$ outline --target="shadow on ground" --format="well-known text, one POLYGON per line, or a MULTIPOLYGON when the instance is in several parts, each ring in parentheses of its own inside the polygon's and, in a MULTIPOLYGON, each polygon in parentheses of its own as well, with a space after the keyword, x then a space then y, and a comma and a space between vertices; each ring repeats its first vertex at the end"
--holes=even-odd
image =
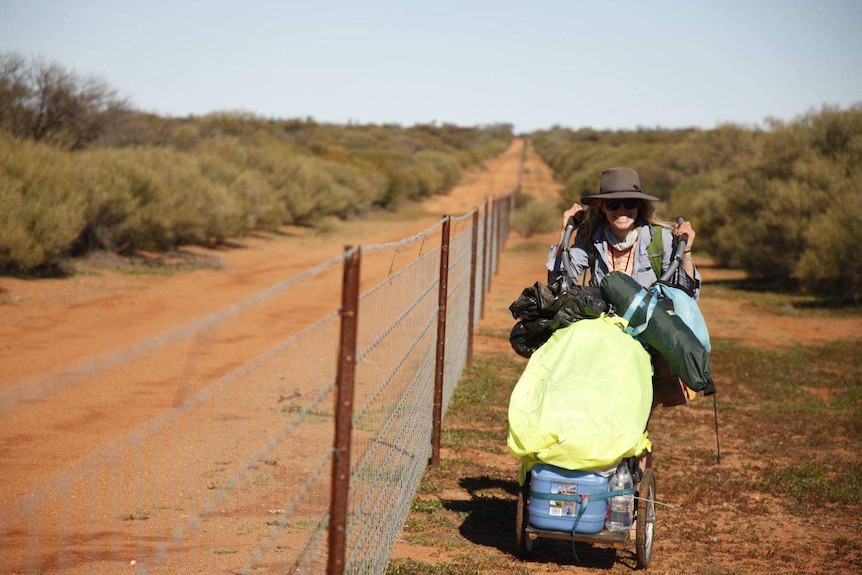
MULTIPOLYGON (((515 539, 515 523, 519 486, 516 478, 508 480, 486 476, 461 478, 459 485, 471 495, 469 500, 441 500, 447 510, 467 515, 459 530, 462 536, 477 545, 493 548, 508 555, 516 556, 515 539)), ((572 542, 539 538, 534 544, 525 562, 531 563, 552 564, 609 570, 617 563, 635 569, 635 558, 633 549, 616 550, 612 548, 602 548, 583 543, 577 543, 574 548, 572 542)))

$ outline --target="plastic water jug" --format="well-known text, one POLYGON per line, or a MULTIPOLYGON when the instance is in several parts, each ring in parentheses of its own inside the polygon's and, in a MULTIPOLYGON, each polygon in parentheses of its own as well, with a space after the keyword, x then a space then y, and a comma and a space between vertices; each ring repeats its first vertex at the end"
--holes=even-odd
MULTIPOLYGON (((538 529, 571 532, 574 526, 576 533, 594 534, 600 532, 605 525, 606 500, 589 501, 584 513, 575 526, 575 521, 581 505, 579 501, 554 500, 551 496, 547 499, 532 496, 529 505, 529 523, 538 529)), ((531 492, 542 494, 596 494, 608 492, 608 479, 599 474, 591 472, 569 470, 546 464, 537 464, 531 470, 531 492)))

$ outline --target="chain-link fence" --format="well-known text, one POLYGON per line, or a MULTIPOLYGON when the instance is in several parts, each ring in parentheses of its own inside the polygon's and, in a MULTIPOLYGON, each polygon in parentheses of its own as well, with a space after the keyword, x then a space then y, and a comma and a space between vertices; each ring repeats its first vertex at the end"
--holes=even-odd
MULTIPOLYGON (((418 235, 394 243, 350 248, 345 253, 206 318, 134 346, 81 364, 59 376, 25 384, 0 396, 0 416, 5 426, 26 415, 27 407, 62 391, 112 394, 108 381, 133 380, 138 393, 146 393, 149 371, 175 364, 175 380, 201 376, 198 361, 214 339, 231 337, 236 326, 285 316, 298 304, 317 312, 317 321, 296 328, 280 342, 225 375, 185 393, 179 387, 174 400, 123 437, 19 495, 8 497, 0 510, 0 573, 252 573, 262 569, 282 573, 383 573, 422 474, 438 449, 440 419, 472 351, 472 333, 507 233, 514 194, 505 195, 461 216, 447 217, 418 235), (342 293, 342 303, 314 300, 327 285, 355 291, 342 293), (345 324, 354 334, 345 339, 345 324)), ((118 409, 135 409, 132 400, 118 409)))

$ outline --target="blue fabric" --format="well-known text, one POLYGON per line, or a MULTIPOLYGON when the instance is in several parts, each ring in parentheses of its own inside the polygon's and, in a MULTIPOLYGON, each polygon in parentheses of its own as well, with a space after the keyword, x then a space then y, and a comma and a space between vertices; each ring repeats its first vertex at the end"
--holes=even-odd
POLYGON ((711 351, 710 338, 705 320, 696 301, 682 290, 674 287, 659 283, 651 289, 657 289, 665 297, 669 299, 673 302, 674 313, 682 319, 685 324, 689 327, 704 347, 708 355, 711 351))
POLYGON ((623 316, 626 322, 630 322, 633 315, 640 308, 647 307, 644 321, 640 325, 635 326, 630 323, 624 330, 635 338, 641 334, 646 328, 654 312, 657 301, 657 295, 654 289, 649 290, 642 290, 633 298, 631 303, 623 316), (649 295, 649 301, 645 300, 649 295))

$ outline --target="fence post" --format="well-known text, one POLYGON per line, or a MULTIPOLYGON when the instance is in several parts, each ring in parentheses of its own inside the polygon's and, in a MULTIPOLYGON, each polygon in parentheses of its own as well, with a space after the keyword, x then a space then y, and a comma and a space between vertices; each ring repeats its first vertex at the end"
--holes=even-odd
POLYGON ((439 274, 437 340, 437 350, 433 408, 432 431, 432 454, 430 464, 433 467, 438 465, 440 456, 443 393, 445 369, 445 345, 448 287, 448 273, 450 218, 447 214, 443 219, 439 274))
POLYGON ((515 213, 516 207, 516 194, 511 194, 508 209, 508 214, 506 223, 506 227, 505 238, 508 239, 511 229, 511 219, 515 213))
POLYGON ((328 552, 327 575, 343 575, 345 566, 346 548, 346 528, 349 492, 350 468, 350 453, 356 360, 360 266, 361 257, 360 248, 345 247, 347 255, 344 261, 339 353, 336 380, 335 419, 335 433, 332 466, 330 518, 328 532, 328 552))
POLYGON ((481 318, 484 319, 485 306, 484 303, 484 296, 490 289, 490 255, 491 251, 490 244, 491 237, 490 236, 490 210, 491 202, 487 197, 484 204, 485 209, 484 216, 484 222, 483 237, 484 235, 483 250, 484 254, 482 263, 483 269, 483 277, 482 302, 481 318))
POLYGON ((514 198, 514 191, 508 196, 503 198, 502 201, 504 208, 504 216, 501 222, 501 251, 505 246, 508 236, 509 226, 512 210, 512 198, 514 198))
POLYGON ((500 251, 502 251, 503 245, 502 233, 503 229, 503 198, 499 198, 494 201, 494 237, 494 252, 496 256, 494 259, 494 275, 498 274, 500 270, 500 251))
POLYGON ((478 253, 478 225, 479 219, 478 208, 474 208, 472 216, 471 262, 470 267, 470 280, 468 328, 467 355, 467 365, 472 365, 474 340, 475 320, 475 311, 476 299, 475 295, 476 289, 476 273, 478 253))

